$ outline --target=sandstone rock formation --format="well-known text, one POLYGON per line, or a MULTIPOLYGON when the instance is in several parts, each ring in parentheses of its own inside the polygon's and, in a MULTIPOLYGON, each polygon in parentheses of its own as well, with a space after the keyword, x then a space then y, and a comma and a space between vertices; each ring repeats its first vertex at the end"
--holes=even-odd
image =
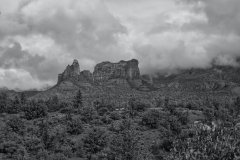
POLYGON ((68 65, 63 73, 58 75, 58 84, 59 84, 64 81, 68 80, 73 81, 79 85, 79 86, 100 85, 125 85, 129 87, 138 88, 142 85, 142 78, 140 74, 140 71, 138 67, 139 62, 135 59, 133 59, 129 61, 123 61, 123 60, 117 63, 105 62, 100 63, 95 66, 94 71, 92 74, 89 70, 85 70, 80 72, 80 68, 79 64, 77 60, 74 60, 72 66, 68 65))
POLYGON ((69 78, 73 78, 77 80, 79 79, 80 73, 80 67, 78 62, 76 59, 72 62, 74 63, 70 66, 71 65, 68 65, 63 73, 58 75, 58 83, 59 83, 69 78))
POLYGON ((93 81, 99 83, 99 84, 114 83, 121 84, 128 83, 128 81, 135 82, 140 81, 140 72, 138 66, 138 61, 135 59, 133 59, 129 61, 121 61, 117 63, 105 62, 100 63, 95 66, 93 74, 93 81))
POLYGON ((80 72, 81 77, 86 78, 84 79, 92 82, 93 78, 93 75, 89 70, 85 70, 80 72))
POLYGON ((143 81, 145 81, 150 84, 153 84, 153 77, 150 75, 142 75, 141 77, 143 81))

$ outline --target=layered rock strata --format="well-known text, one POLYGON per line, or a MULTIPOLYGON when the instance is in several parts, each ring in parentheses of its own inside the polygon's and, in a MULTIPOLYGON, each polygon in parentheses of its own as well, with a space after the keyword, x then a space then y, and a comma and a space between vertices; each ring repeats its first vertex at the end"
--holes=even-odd
POLYGON ((79 79, 80 73, 80 66, 77 60, 76 59, 72 62, 74 63, 70 66, 70 65, 67 66, 63 73, 58 75, 58 83, 59 83, 69 78, 73 78, 77 80, 79 79))
POLYGON ((63 73, 58 75, 58 84, 70 78, 80 82, 82 81, 92 83, 103 85, 106 84, 128 84, 137 86, 141 84, 140 72, 138 66, 139 62, 135 59, 133 59, 129 61, 121 61, 117 63, 105 62, 100 63, 95 66, 94 71, 93 73, 87 70, 80 72, 80 68, 79 64, 77 60, 74 60, 72 66, 68 65, 63 73))
POLYGON ((136 81, 140 80, 140 72, 138 66, 138 61, 135 59, 128 61, 121 61, 117 63, 105 62, 100 63, 95 66, 93 74, 93 81, 102 84, 108 83, 110 82, 119 84, 123 83, 127 83, 127 81, 136 81))

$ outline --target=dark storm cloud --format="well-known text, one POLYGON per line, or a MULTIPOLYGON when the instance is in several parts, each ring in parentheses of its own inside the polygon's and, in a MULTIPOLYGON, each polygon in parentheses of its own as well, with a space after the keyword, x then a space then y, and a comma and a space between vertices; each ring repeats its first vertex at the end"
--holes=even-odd
POLYGON ((51 0, 47 1, 43 0, 40 1, 36 0, 19 0, 16 9, 8 13, 5 12, 0 18, 0 42, 16 41, 16 38, 26 49, 22 50, 20 43, 14 43, 14 47, 7 47, 3 53, 0 62, 0 66, 5 69, 13 68, 18 69, 20 68, 30 73, 35 78, 39 80, 52 80, 52 84, 56 83, 57 78, 57 74, 63 72, 67 64, 72 62, 73 59, 77 59, 82 63, 80 68, 92 70, 96 62, 100 62, 106 60, 118 61, 127 57, 121 57, 122 48, 118 46, 118 38, 119 34, 127 34, 127 28, 120 23, 120 20, 113 16, 108 10, 102 0, 81 0, 77 1, 73 0, 64 0, 60 1, 56 0, 51 0), (42 45, 46 39, 50 41, 51 45, 42 45), (35 41, 34 37, 41 37, 35 41), (28 44, 32 42, 32 46, 28 44), (33 47, 37 44, 36 48, 33 47))
POLYGON ((15 42, 12 47, 6 47, 0 55, 0 67, 4 69, 12 69, 10 68, 22 69, 26 70, 30 72, 32 76, 40 78, 42 77, 38 77, 38 73, 41 63, 47 59, 43 56, 37 55, 39 54, 33 55, 29 54, 27 51, 22 49, 21 45, 17 42, 15 42))
MULTIPOLYGON (((19 13, 17 19, 18 22, 13 21, 18 24, 24 26, 23 28, 22 34, 41 34, 51 38, 58 44, 71 54, 73 58, 79 59, 85 57, 92 59, 94 58, 95 61, 101 61, 105 58, 102 57, 115 57, 119 53, 113 52, 111 48, 117 48, 117 41, 116 36, 119 34, 127 34, 127 28, 122 25, 119 20, 110 13, 107 8, 101 0, 85 1, 87 0, 73 1, 61 1, 51 0, 49 1, 28 1, 21 4, 18 9, 19 13)), ((20 32, 17 34, 21 34, 20 32)))

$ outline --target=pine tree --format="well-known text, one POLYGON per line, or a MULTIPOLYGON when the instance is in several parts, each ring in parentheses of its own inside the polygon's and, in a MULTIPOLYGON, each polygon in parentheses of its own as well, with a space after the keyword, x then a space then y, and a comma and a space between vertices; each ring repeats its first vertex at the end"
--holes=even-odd
POLYGON ((2 113, 7 112, 10 106, 9 103, 9 98, 7 94, 5 93, 1 93, 0 96, 0 113, 2 113))
POLYGON ((122 160, 134 160, 139 158, 137 157, 141 155, 138 153, 140 153, 142 149, 140 143, 140 141, 139 132, 137 132, 133 125, 133 123, 131 119, 127 118, 128 119, 123 120, 120 127, 121 128, 119 132, 115 135, 114 135, 112 140, 110 144, 110 148, 111 152, 110 154, 112 157, 116 157, 122 160))
POLYGON ((26 93, 21 93, 20 98, 21 103, 22 105, 26 104, 27 100, 25 94, 26 93))
POLYGON ((80 90, 78 90, 78 91, 75 97, 74 96, 73 104, 74 108, 78 108, 82 106, 82 94, 80 90))
POLYGON ((95 157, 97 154, 101 152, 107 147, 108 143, 108 136, 106 130, 102 128, 93 128, 89 133, 83 140, 84 144, 83 147, 85 151, 87 160, 91 160, 95 154, 95 157))
POLYGON ((8 112, 15 114, 19 112, 20 110, 20 101, 18 96, 16 95, 13 101, 12 108, 11 106, 11 111, 8 112))
POLYGON ((235 101, 234 102, 234 115, 237 117, 240 113, 240 97, 237 97, 235 101))

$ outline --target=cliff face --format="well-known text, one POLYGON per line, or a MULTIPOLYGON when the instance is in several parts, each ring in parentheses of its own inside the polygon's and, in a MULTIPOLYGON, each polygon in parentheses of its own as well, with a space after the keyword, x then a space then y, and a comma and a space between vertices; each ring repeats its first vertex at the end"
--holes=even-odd
POLYGON ((100 63, 95 66, 93 74, 93 81, 102 84, 110 82, 119 83, 127 83, 127 81, 140 80, 140 72, 138 66, 138 61, 134 59, 133 60, 127 61, 121 61, 117 63, 105 62, 100 63))
POLYGON ((88 70, 85 70, 80 72, 81 77, 85 78, 87 80, 92 82, 93 78, 93 74, 88 70))
POLYGON ((80 68, 79 64, 77 60, 74 60, 72 65, 71 66, 69 65, 67 66, 63 73, 58 75, 58 83, 59 83, 69 78, 73 78, 77 80, 79 79, 80 73, 80 68))
POLYGON ((94 71, 92 74, 90 71, 86 70, 80 72, 80 68, 79 64, 77 60, 74 60, 72 66, 68 65, 63 73, 58 75, 58 84, 70 78, 80 83, 82 82, 86 82, 98 84, 102 85, 107 84, 126 84, 131 83, 135 85, 137 84, 135 83, 141 84, 140 73, 138 66, 139 62, 135 59, 133 59, 129 61, 121 61, 117 63, 105 62, 100 63, 95 66, 94 71))

